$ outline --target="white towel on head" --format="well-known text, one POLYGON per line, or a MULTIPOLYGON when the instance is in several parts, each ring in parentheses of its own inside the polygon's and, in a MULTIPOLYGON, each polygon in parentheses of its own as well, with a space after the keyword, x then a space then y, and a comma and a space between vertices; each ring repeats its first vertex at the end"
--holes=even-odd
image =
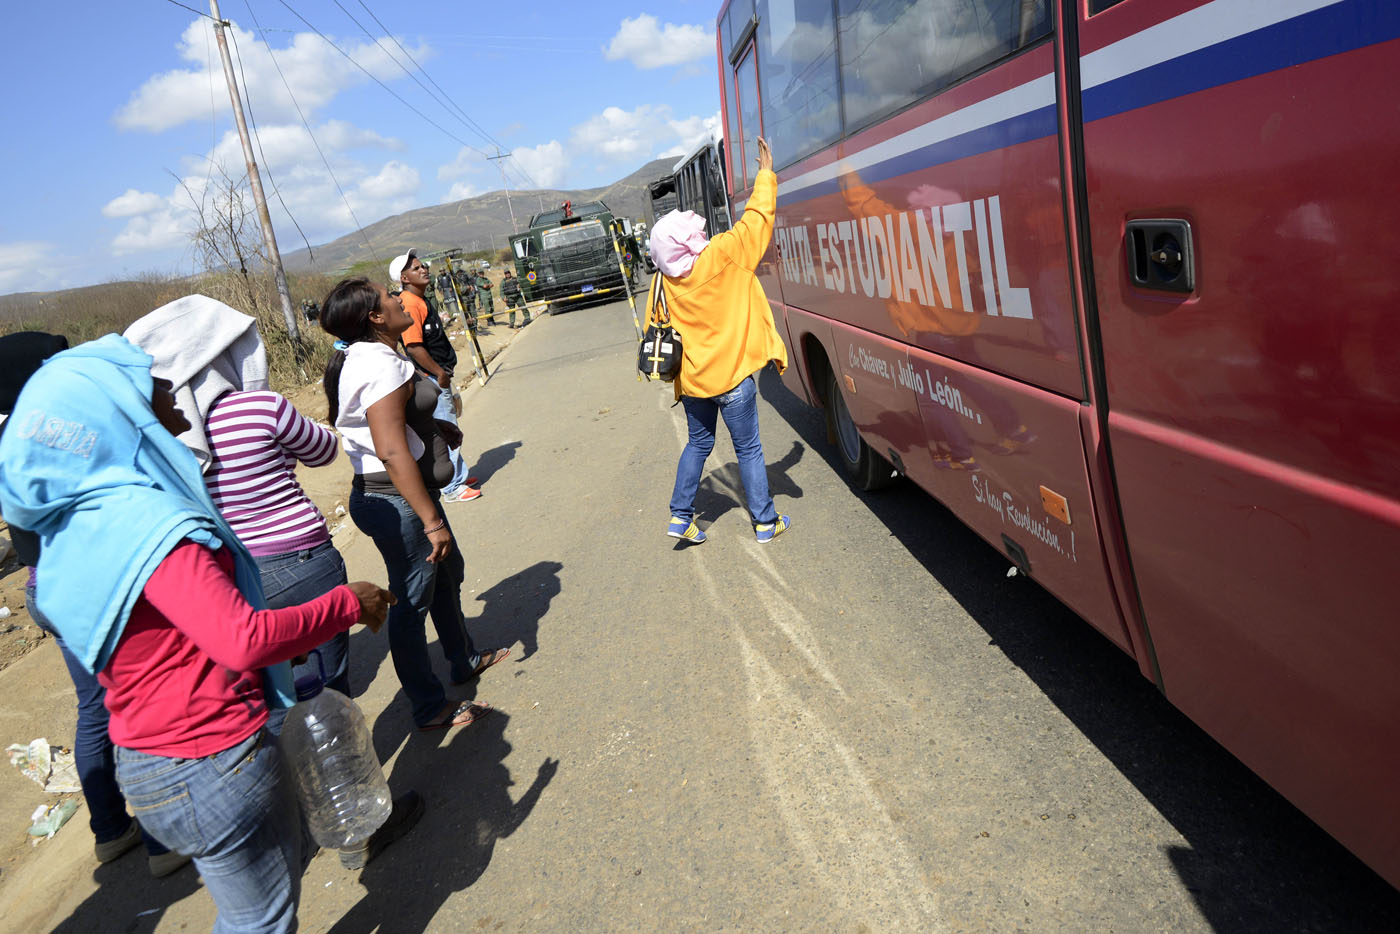
POLYGON ((204 425, 212 404, 226 392, 267 389, 268 369, 264 347, 254 319, 217 300, 201 295, 188 295, 158 308, 129 325, 123 336, 153 357, 152 374, 174 383, 176 402, 193 426, 178 438, 192 450, 204 471, 210 467, 212 458, 204 425))

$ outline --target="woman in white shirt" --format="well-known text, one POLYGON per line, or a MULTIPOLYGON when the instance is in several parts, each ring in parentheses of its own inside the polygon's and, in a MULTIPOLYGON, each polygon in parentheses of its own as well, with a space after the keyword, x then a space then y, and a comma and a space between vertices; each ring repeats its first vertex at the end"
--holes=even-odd
POLYGON ((456 426, 432 418, 438 395, 436 386, 417 375, 411 360, 397 349, 400 335, 413 322, 398 300, 379 285, 362 278, 340 281, 322 301, 321 326, 338 339, 324 377, 331 421, 340 433, 355 475, 348 507, 351 519, 360 530, 372 538, 385 561, 390 590, 399 598, 388 619, 391 656, 420 732, 470 724, 489 711, 489 704, 450 701, 428 658, 425 619, 430 614, 455 685, 464 684, 509 655, 509 648, 477 652, 464 624, 459 591, 465 576, 464 562, 440 505, 439 490, 452 474, 444 445, 461 443, 456 426))

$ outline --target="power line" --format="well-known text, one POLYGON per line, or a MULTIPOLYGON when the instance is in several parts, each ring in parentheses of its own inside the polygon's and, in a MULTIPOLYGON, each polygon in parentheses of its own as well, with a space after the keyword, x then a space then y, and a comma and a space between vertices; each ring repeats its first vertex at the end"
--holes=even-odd
MULTIPOLYGON (((441 94, 443 99, 460 113, 464 122, 478 133, 499 151, 502 147, 499 141, 473 120, 437 82, 430 76, 426 70, 399 41, 363 0, 358 0, 361 6, 409 60, 441 94)), ((535 188, 542 187, 516 162, 518 173, 535 188)))
MULTIPOLYGON (((378 263, 378 257, 354 211, 353 207, 335 175, 308 122, 269 44, 268 51, 275 68, 284 85, 297 113, 341 198, 355 224, 356 228, 374 260, 378 263)), ((244 0, 255 27, 261 32, 261 28, 249 1, 244 0)), ((308 242, 308 254, 313 253, 308 242)))
MULTIPOLYGON (((438 103, 448 107, 449 114, 454 107, 461 116, 451 114, 491 144, 496 145, 495 141, 480 125, 475 123, 426 72, 407 50, 368 7, 360 0, 361 6, 399 49, 435 87, 442 96, 439 98, 410 71, 389 52, 389 57, 432 98, 438 103)), ((370 38, 381 48, 385 48, 378 38, 374 36, 337 0, 332 1, 370 38)))
POLYGON ((484 151, 462 139, 436 122, 410 103, 328 38, 284 0, 279 0, 284 7, 301 21, 324 41, 373 80, 393 97, 414 113, 449 137, 467 148, 484 156, 488 155, 484 151))
POLYGON ((201 16, 212 19, 212 17, 208 13, 188 6, 175 0, 166 0, 176 6, 177 6, 201 16))

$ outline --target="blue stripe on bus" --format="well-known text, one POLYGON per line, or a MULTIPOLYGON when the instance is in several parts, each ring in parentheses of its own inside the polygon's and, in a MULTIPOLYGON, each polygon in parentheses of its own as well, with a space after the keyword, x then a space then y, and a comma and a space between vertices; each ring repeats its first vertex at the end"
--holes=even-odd
MULTIPOLYGON (((1349 0, 1199 50, 1088 89, 1083 96, 1085 124, 1178 97, 1400 37, 1400 2, 1377 3, 1372 0, 1349 0)), ((890 158, 860 171, 862 183, 877 182, 1056 134, 1055 109, 1052 105, 890 158)), ((778 204, 783 205, 838 192, 841 186, 837 178, 780 194, 778 204)))
MULTIPOLYGON (((1013 145, 1058 134, 1054 105, 1044 107, 904 153, 862 169, 858 173, 862 183, 871 184, 960 159, 1006 148, 1013 145)), ((839 177, 779 195, 778 201, 780 205, 834 193, 842 189, 839 177)))
POLYGON ((1083 110, 1086 123, 1168 100, 1400 37, 1400 4, 1391 0, 1381 3, 1354 0, 1308 13, 1187 54, 1088 89, 1083 93, 1083 110))

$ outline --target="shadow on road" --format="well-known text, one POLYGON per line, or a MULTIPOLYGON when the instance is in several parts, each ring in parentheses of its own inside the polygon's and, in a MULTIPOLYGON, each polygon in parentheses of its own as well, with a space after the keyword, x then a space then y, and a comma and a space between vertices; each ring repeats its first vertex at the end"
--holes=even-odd
MULTIPOLYGON (((1393 931, 1400 914, 1400 895, 1167 702, 1130 659, 1051 595, 1023 577, 1014 585, 1004 575, 1010 562, 935 500, 907 481, 876 494, 856 492, 871 512, 1005 653, 1171 824, 1191 844, 1167 852, 1179 876, 1214 930, 1234 932, 1319 931, 1393 931)), ((823 412, 796 398, 770 369, 763 370, 759 380, 760 393, 837 476, 845 476, 827 439, 823 412)))
MULTIPOLYGON (((738 509, 747 514, 741 477, 737 461, 732 461, 712 471, 707 471, 700 483, 694 503, 696 517, 704 521, 707 528, 731 510, 738 509)), ((805 447, 796 441, 780 460, 767 462, 767 471, 770 493, 773 497, 802 498, 802 488, 789 476, 789 472, 803 459, 805 447)), ((677 547, 684 548, 689 544, 681 541, 677 547)))
POLYGON ((125 934, 146 934, 155 930, 167 908, 195 893, 201 886, 196 870, 189 864, 164 879, 154 879, 149 874, 144 847, 138 847, 122 858, 96 867, 92 877, 99 887, 63 921, 53 929, 54 934, 92 934, 96 932, 121 932, 125 934))
MULTIPOLYGON (((558 769, 558 759, 547 758, 540 764, 529 788, 516 800, 509 795, 512 779, 504 763, 512 747, 503 739, 510 717, 496 710, 479 723, 452 731, 427 734, 412 733, 394 765, 390 783, 395 796, 413 788, 423 796, 428 809, 419 824, 405 837, 385 850, 363 870, 360 879, 368 891, 330 930, 336 934, 358 934, 373 930, 386 934, 414 934, 434 928, 433 920, 448 898, 472 885, 490 864, 497 841, 511 835, 525 821, 558 769)), ((374 725, 377 734, 386 718, 401 735, 403 724, 387 710, 374 725)))
POLYGON ((470 473, 479 479, 480 484, 484 484, 513 460, 517 451, 523 444, 518 441, 506 443, 490 449, 479 455, 470 473))
POLYGON ((542 561, 506 578, 475 597, 484 604, 479 616, 467 620, 468 629, 479 646, 492 647, 510 645, 517 640, 522 643, 522 650, 516 661, 522 661, 538 651, 538 635, 539 621, 547 612, 552 601, 561 591, 560 573, 564 565, 556 561, 542 561))

